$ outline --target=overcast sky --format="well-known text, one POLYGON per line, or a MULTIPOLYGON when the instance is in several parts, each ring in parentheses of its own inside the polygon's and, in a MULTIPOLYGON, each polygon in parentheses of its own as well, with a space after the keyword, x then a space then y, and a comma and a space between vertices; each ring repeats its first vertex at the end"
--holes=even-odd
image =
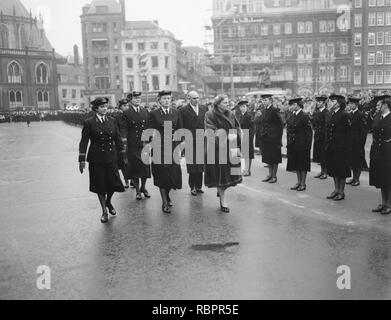
MULTIPOLYGON (((126 18, 128 21, 133 20, 158 20, 161 27, 174 33, 176 38, 183 41, 184 45, 194 45, 203 47, 205 40, 205 32, 204 26, 210 23, 210 17, 212 14, 212 0, 126 0, 126 18)), ((78 44, 81 52, 81 34, 80 17, 83 5, 93 2, 88 0, 21 0, 28 10, 31 8, 33 15, 37 15, 38 11, 43 12, 46 21, 46 33, 51 43, 58 53, 65 55, 73 53, 73 45, 78 44)))

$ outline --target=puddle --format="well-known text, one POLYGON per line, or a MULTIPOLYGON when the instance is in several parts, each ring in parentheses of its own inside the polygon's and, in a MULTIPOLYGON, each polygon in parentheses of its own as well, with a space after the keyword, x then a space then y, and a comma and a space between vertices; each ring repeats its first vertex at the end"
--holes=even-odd
POLYGON ((210 244, 198 245, 194 245, 190 248, 193 250, 198 251, 216 251, 223 250, 227 248, 235 246, 239 246, 239 243, 237 242, 228 242, 230 243, 220 244, 210 244))

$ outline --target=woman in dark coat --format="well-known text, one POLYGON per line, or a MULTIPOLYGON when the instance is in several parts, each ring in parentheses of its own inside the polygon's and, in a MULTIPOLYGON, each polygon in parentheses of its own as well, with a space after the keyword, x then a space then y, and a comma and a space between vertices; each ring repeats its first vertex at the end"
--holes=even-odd
POLYGON ((363 169, 369 169, 365 157, 365 146, 367 138, 368 131, 367 130, 367 125, 365 117, 362 112, 358 108, 358 104, 361 99, 360 98, 350 97, 349 100, 349 105, 351 128, 350 132, 349 141, 349 164, 352 169, 353 173, 353 178, 345 183, 352 185, 355 187, 360 185, 360 179, 361 173, 363 169))
POLYGON ((143 194, 147 199, 151 197, 149 193, 146 189, 146 182, 151 176, 150 164, 144 163, 142 155, 144 150, 145 144, 142 140, 143 133, 149 126, 149 111, 141 106, 141 92, 134 92, 128 95, 128 100, 130 104, 129 108, 124 112, 120 124, 121 135, 125 142, 127 147, 127 153, 128 163, 126 175, 131 181, 136 190, 136 199, 140 201, 143 194), (141 188, 140 185, 140 179, 141 181, 141 188))
POLYGON ((311 150, 313 134, 312 132, 312 128, 309 116, 302 110, 304 106, 301 98, 291 99, 288 104, 292 106, 291 109, 292 113, 287 122, 287 154, 288 156, 287 171, 292 172, 296 172, 297 176, 297 184, 290 190, 296 190, 301 192, 306 190, 306 184, 307 172, 311 172, 311 150))
MULTIPOLYGON (((117 214, 111 202, 112 197, 115 192, 124 192, 125 190, 119 175, 117 148, 121 154, 125 153, 117 122, 114 118, 107 116, 107 105, 109 100, 106 98, 98 98, 91 103, 96 115, 85 120, 82 132, 82 136, 79 147, 79 168, 82 175, 86 166, 86 159, 89 163, 90 183, 90 191, 97 194, 102 208, 102 212, 101 223, 108 223, 108 215, 107 208, 112 216, 117 214), (87 156, 87 148, 90 141, 90 145, 87 156)), ((125 154, 124 156, 124 161, 127 162, 125 154)))
POLYGON ((251 171, 252 161, 254 158, 254 139, 255 133, 254 126, 254 122, 252 117, 248 110, 248 100, 241 100, 237 106, 240 109, 236 111, 236 116, 240 124, 241 130, 248 130, 249 138, 249 157, 244 159, 245 164, 245 168, 242 176, 248 177, 246 176, 251 176, 251 171))
POLYGON ((210 188, 217 188, 220 199, 220 205, 221 211, 226 213, 230 212, 226 200, 225 192, 229 187, 233 187, 242 182, 240 154, 239 150, 241 143, 241 134, 240 125, 233 112, 229 110, 229 101, 227 96, 224 95, 216 97, 213 110, 206 113, 205 120, 205 127, 207 140, 206 147, 205 185, 210 188), (226 156, 220 157, 221 148, 225 148, 226 152, 226 156))
POLYGON ((174 143, 173 138, 175 131, 182 128, 182 123, 179 111, 172 107, 172 94, 168 91, 161 91, 158 96, 158 100, 160 107, 150 113, 150 128, 156 130, 155 134, 160 136, 160 152, 157 150, 152 150, 153 154, 152 165, 152 174, 154 178, 154 185, 159 187, 163 204, 162 209, 164 213, 171 213, 171 208, 173 205, 169 194, 171 190, 178 190, 182 189, 182 173, 180 164, 175 162, 175 158, 181 158, 177 155, 174 155, 174 151, 180 142, 180 141, 174 143), (168 123, 172 125, 172 132, 170 132, 170 137, 165 137, 165 127, 168 123), (165 148, 164 143, 167 138, 172 142, 172 147, 167 149, 165 148), (164 159, 168 156, 172 160, 171 163, 165 163, 164 159), (161 160, 155 162, 155 159, 161 160))
POLYGON ((330 95, 330 111, 327 116, 326 123, 325 153, 326 159, 326 166, 329 176, 334 177, 335 190, 327 198, 337 201, 345 200, 345 188, 346 178, 351 177, 351 171, 348 162, 348 152, 350 128, 350 123, 349 116, 345 111, 346 106, 345 97, 338 95, 330 95))
MULTIPOLYGON (((113 114, 113 116, 117 121, 120 128, 121 130, 121 125, 124 121, 124 112, 128 110, 129 108, 129 103, 127 99, 121 99, 118 103, 118 108, 117 112, 113 114)), ((127 176, 127 165, 123 162, 124 158, 120 156, 118 160, 118 167, 122 174, 125 181, 125 189, 129 189, 129 179, 127 176)))
POLYGON ((376 97, 374 101, 377 101, 377 110, 378 114, 374 118, 372 127, 373 131, 373 142, 370 154, 370 185, 375 187, 381 189, 382 203, 377 208, 372 210, 374 212, 386 215, 391 214, 391 112, 390 114, 391 106, 391 96, 385 94, 384 96, 376 97))

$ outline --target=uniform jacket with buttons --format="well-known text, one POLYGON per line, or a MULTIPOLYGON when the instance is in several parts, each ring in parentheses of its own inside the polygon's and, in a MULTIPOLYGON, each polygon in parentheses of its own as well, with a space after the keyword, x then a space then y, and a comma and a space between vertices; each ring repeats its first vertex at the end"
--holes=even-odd
POLYGON ((294 112, 287 123, 287 147, 297 151, 311 150, 313 136, 311 123, 310 118, 305 112, 301 111, 297 116, 294 112))
POLYGON ((367 138, 367 124, 366 119, 364 115, 361 111, 357 110, 356 112, 350 114, 351 129, 350 134, 350 147, 354 150, 364 148, 367 138))
POLYGON ((339 108, 338 112, 328 112, 326 119, 326 129, 325 146, 325 150, 329 152, 337 152, 346 153, 348 152, 349 144, 350 124, 349 115, 343 110, 339 108))
POLYGON ((371 149, 371 159, 383 159, 386 161, 391 162, 391 112, 382 120, 380 114, 374 118, 372 127, 373 133, 373 141, 371 149))
POLYGON ((142 135, 145 130, 148 129, 149 123, 149 114, 148 110, 140 106, 138 114, 134 109, 132 105, 129 109, 124 112, 119 124, 122 137, 127 144, 128 154, 137 153, 144 147, 144 143, 142 140, 142 135))
POLYGON ((83 125, 82 136, 79 146, 79 162, 85 162, 86 160, 91 163, 101 164, 110 163, 116 163, 118 158, 117 151, 121 152, 125 152, 123 145, 118 125, 116 119, 106 116, 106 120, 104 124, 99 120, 97 116, 94 116, 85 120, 83 125), (87 150, 89 142, 90 144, 87 156, 87 150))
POLYGON ((326 116, 328 112, 327 108, 326 108, 322 111, 318 111, 314 113, 312 121, 314 132, 314 140, 317 141, 324 141, 326 133, 325 134, 326 120, 326 116))
POLYGON ((265 109, 265 114, 262 119, 261 132, 261 136, 263 141, 282 146, 282 142, 283 130, 284 125, 278 110, 272 106, 268 109, 265 109))

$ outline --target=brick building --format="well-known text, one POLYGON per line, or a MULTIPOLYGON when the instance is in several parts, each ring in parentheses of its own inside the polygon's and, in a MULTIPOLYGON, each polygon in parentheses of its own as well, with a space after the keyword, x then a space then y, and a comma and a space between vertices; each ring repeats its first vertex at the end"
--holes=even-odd
POLYGON ((349 1, 340 1, 312 0, 301 1, 297 0, 214 0, 212 23, 214 35, 214 57, 209 61, 209 65, 214 69, 214 74, 207 78, 208 83, 217 93, 224 88, 224 92, 231 92, 235 95, 242 95, 250 91, 256 91, 263 87, 278 87, 300 95, 312 94, 316 92, 326 93, 331 92, 345 93, 351 91, 352 66, 350 14, 351 6, 349 1))
POLYGON ((353 91, 370 90, 385 90, 390 88, 391 84, 391 0, 353 0, 352 21, 352 29, 353 36, 352 40, 353 56, 353 91))

